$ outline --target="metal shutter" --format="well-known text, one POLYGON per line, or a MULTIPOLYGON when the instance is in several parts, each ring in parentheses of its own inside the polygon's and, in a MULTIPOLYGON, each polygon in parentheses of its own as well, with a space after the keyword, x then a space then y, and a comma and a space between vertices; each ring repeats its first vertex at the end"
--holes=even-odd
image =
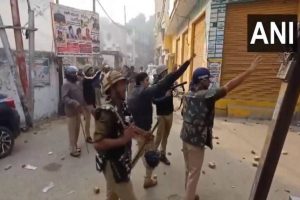
MULTIPOLYGON (((223 63, 221 77, 221 84, 224 84, 249 67, 250 64, 256 53, 247 53, 247 14, 297 14, 298 4, 297 0, 269 0, 267 1, 262 1, 250 3, 229 4, 226 15, 224 44, 223 59, 223 63)), ((250 76, 242 85, 230 93, 227 98, 243 100, 268 101, 275 102, 277 98, 280 87, 281 81, 276 78, 276 75, 278 71, 281 60, 279 53, 258 53, 263 56, 263 63, 259 65, 257 71, 250 76)))

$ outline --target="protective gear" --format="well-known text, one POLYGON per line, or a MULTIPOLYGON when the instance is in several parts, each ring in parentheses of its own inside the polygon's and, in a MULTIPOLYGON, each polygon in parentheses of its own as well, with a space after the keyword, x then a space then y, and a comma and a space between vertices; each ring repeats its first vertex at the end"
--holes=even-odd
POLYGON ((78 71, 79 71, 77 67, 75 66, 66 66, 64 69, 64 74, 67 75, 77 75, 78 71))
POLYGON ((156 70, 156 74, 159 75, 168 70, 167 66, 164 65, 160 65, 156 70))
POLYGON ((192 81, 193 84, 197 84, 200 80, 204 79, 209 78, 211 77, 210 73, 208 69, 203 67, 200 67, 198 68, 193 72, 192 81))
POLYGON ((160 153, 158 151, 152 150, 151 151, 147 151, 144 155, 146 163, 148 167, 153 169, 158 166, 158 165, 160 161, 160 153))
POLYGON ((85 76, 89 77, 93 76, 95 71, 93 66, 89 65, 87 65, 85 66, 83 71, 85 76))
POLYGON ((75 66, 68 66, 64 68, 64 70, 65 78, 69 81, 74 83, 75 82, 78 80, 77 73, 78 75, 78 68, 75 66))
POLYGON ((108 90, 116 83, 121 80, 126 80, 126 78, 119 72, 114 70, 109 72, 108 72, 103 79, 102 87, 102 91, 103 93, 107 93, 108 90))

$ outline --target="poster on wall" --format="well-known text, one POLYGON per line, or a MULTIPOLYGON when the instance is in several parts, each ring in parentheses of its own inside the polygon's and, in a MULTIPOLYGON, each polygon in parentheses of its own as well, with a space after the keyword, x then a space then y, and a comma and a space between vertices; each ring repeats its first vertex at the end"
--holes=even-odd
POLYGON ((100 37, 99 33, 100 29, 99 20, 99 15, 91 11, 80 10, 65 6, 55 4, 51 3, 51 7, 52 25, 55 48, 56 55, 60 57, 70 56, 83 57, 91 56, 100 53, 100 37))
POLYGON ((33 70, 34 76, 33 83, 35 87, 43 87, 47 85, 50 85, 50 72, 49 59, 47 58, 36 58, 34 62, 34 66, 33 70))
POLYGON ((208 61, 208 67, 210 71, 211 75, 211 80, 214 86, 220 86, 221 69, 222 63, 222 59, 220 58, 209 58, 208 61))

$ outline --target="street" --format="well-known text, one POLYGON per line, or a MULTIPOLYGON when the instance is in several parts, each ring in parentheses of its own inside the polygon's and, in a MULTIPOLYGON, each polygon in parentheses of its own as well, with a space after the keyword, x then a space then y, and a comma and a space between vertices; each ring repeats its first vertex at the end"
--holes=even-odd
MULTIPOLYGON (((30 200, 34 199, 43 200, 57 200, 66 199, 81 200, 88 199, 92 200, 105 199, 105 184, 104 177, 95 170, 94 151, 93 147, 89 145, 89 155, 81 137, 80 142, 82 150, 81 158, 73 158, 69 156, 66 120, 62 118, 41 124, 35 129, 21 135, 16 141, 15 148, 12 155, 0 161, 0 186, 1 200, 30 200), (37 167, 36 171, 22 168, 23 164, 29 164, 37 167), (42 191, 51 181, 55 186, 46 192, 42 191), (94 187, 100 187, 100 194, 94 194, 94 187), (12 165, 10 169, 5 169, 8 165, 12 165)), ((251 151, 255 151, 259 155, 263 145, 267 130, 267 122, 261 122, 216 118, 213 134, 219 138, 214 140, 214 151, 207 149, 202 173, 198 187, 198 191, 201 200, 246 200, 249 196, 256 168, 252 166, 254 156, 251 151), (211 170, 208 166, 208 162, 215 162, 216 168, 211 170)), ((184 192, 184 167, 183 156, 181 152, 181 142, 179 135, 182 121, 179 113, 175 113, 172 131, 169 139, 168 150, 171 163, 170 167, 160 164, 155 172, 158 178, 158 186, 152 189, 144 190, 142 186, 145 168, 140 160, 131 176, 138 199, 145 200, 163 200, 167 199, 176 200, 182 199, 184 192)), ((288 200, 289 193, 300 196, 299 144, 300 140, 300 132, 293 130, 288 135, 284 149, 286 155, 282 155, 276 173, 269 196, 273 200, 288 200)), ((133 147, 133 156, 136 151, 136 146, 134 142, 133 147)))

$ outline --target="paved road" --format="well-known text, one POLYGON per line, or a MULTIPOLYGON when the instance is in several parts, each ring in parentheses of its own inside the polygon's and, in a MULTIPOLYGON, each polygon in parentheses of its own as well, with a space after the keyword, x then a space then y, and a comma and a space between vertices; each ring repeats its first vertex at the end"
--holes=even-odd
MULTIPOLYGON (((36 129, 22 135, 17 139, 15 148, 12 155, 0 161, 0 200, 65 200, 69 199, 76 200, 105 200, 105 184, 103 176, 95 171, 94 154, 93 146, 89 147, 91 153, 87 154, 83 141, 81 144, 82 148, 82 158, 71 158, 68 154, 68 147, 66 123, 65 119, 60 119, 42 124, 36 129), (22 164, 29 164, 39 167, 35 170, 29 170, 21 168, 22 164), (46 193, 41 192, 50 182, 54 182, 54 187, 46 193), (100 187, 100 195, 95 195, 92 189, 96 186, 100 187), (3 169, 8 165, 13 165, 9 170, 3 169), (53 152, 52 156, 47 154, 53 152)), ((254 155, 251 154, 251 150, 255 150, 259 155, 263 145, 267 130, 267 125, 249 121, 216 119, 214 133, 220 138, 214 141, 215 147, 213 151, 207 149, 203 169, 206 173, 202 175, 198 188, 202 200, 247 200, 249 195, 256 168, 252 166, 254 155), (208 162, 214 161, 217 166, 214 170, 208 168, 208 162)), ((131 175, 138 200, 179 200, 183 196, 184 190, 183 186, 184 180, 184 166, 179 135, 181 124, 180 116, 176 113, 169 142, 168 150, 171 154, 170 159, 172 165, 169 167, 162 164, 155 170, 160 184, 155 188, 147 190, 142 189, 144 173, 144 167, 140 161, 131 175)), ((273 200, 283 200, 288 199, 289 193, 300 196, 300 170, 299 166, 300 154, 300 137, 299 132, 291 132, 288 136, 284 149, 289 153, 282 156, 274 179, 269 198, 273 200)), ((133 149, 136 151, 136 144, 133 149)))

